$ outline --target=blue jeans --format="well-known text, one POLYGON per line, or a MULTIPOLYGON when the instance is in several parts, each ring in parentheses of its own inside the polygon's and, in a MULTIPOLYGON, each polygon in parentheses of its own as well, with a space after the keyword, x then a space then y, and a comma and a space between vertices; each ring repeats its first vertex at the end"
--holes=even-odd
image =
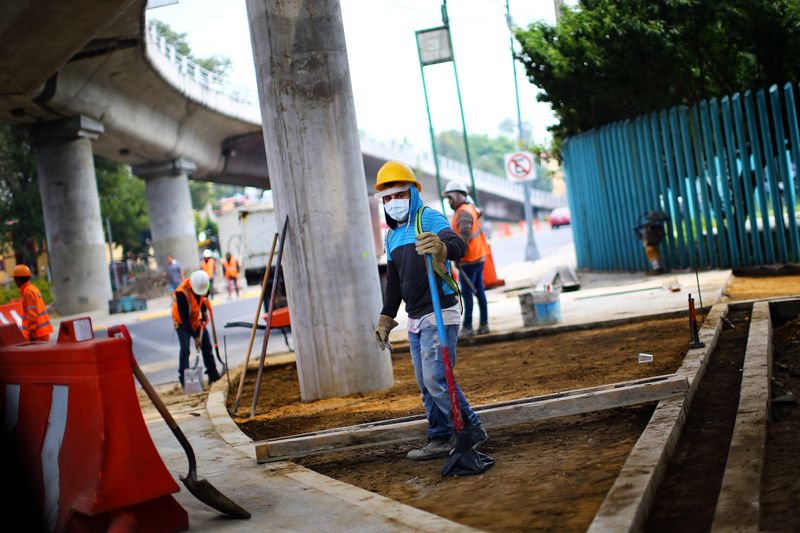
POLYGON ((477 292, 474 293, 468 284, 462 278, 461 283, 461 288, 464 304, 464 309, 463 324, 465 328, 472 329, 473 299, 473 293, 477 297, 480 315, 480 326, 488 325, 488 306, 483 284, 483 275, 484 261, 478 263, 462 264, 459 269, 462 277, 467 276, 474 286, 477 292))
MULTIPOLYGON (((436 325, 425 327, 418 333, 409 332, 410 350, 417 383, 419 388, 429 424, 427 435, 429 439, 449 439, 453 433, 452 416, 444 367, 436 325)), ((457 385, 457 394, 465 425, 480 426, 480 418, 471 408, 461 389, 457 385)), ((445 327, 452 367, 456 367, 456 345, 459 325, 449 325, 445 327)))

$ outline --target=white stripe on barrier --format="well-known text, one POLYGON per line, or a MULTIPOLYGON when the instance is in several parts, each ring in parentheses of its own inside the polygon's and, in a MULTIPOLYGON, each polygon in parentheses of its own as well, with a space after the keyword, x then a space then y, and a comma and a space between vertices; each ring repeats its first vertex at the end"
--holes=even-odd
POLYGON ((1 311, 0 314, 0 323, 1 321, 3 325, 8 324, 10 324, 10 322, 1 311))
POLYGON ((7 434, 11 434, 14 430, 17 424, 19 407, 19 401, 20 385, 16 384, 5 384, 5 402, 4 425, 7 434))
POLYGON ((42 469, 42 478, 44 489, 44 503, 43 508, 46 528, 52 532, 56 527, 58 516, 58 504, 60 496, 60 476, 58 459, 66 425, 68 398, 68 386, 62 385, 54 385, 53 389, 51 407, 41 455, 42 469))
POLYGON ((10 313, 13 319, 14 319, 18 326, 22 327, 22 319, 16 310, 12 309, 11 308, 10 313))

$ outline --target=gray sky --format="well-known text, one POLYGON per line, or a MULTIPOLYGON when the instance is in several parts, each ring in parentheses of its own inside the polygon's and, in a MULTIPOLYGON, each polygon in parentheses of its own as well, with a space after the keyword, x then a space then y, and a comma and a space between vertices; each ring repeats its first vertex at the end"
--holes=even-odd
MULTIPOLYGON (((406 139, 423 149, 429 147, 430 142, 414 31, 441 25, 440 2, 436 0, 341 0, 341 4, 359 129, 381 140, 406 139)), ((470 133, 496 135, 498 126, 506 118, 516 119, 512 64, 504 0, 450 0, 448 7, 454 52, 456 57, 467 128, 470 133)), ((229 57, 233 63, 231 80, 254 90, 256 85, 249 31, 244 0, 180 0, 179 4, 148 10, 148 17, 164 21, 178 31, 185 32, 194 53, 199 56, 218 55, 229 57)), ((425 72, 434 127, 437 131, 461 128, 452 63, 427 66, 425 72)), ((535 142, 543 142, 549 135, 545 129, 556 120, 548 105, 536 102, 536 89, 525 78, 522 66, 518 63, 517 68, 522 118, 532 124, 535 142)), ((510 8, 514 25, 523 26, 538 20, 554 23, 553 1, 549 0, 510 0, 510 8)))

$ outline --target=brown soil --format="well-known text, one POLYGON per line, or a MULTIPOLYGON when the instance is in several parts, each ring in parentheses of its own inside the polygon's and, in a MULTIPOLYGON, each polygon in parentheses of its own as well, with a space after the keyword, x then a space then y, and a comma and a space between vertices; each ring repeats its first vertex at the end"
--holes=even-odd
POLYGON ((668 464, 664 478, 656 493, 653 506, 644 529, 648 531, 710 531, 724 472, 738 408, 741 373, 747 341, 751 309, 748 305, 746 309, 731 311, 728 317, 735 325, 735 329, 722 329, 716 349, 712 353, 696 394, 673 455, 668 464))
POLYGON ((731 280, 725 290, 725 292, 731 300, 747 300, 800 295, 800 275, 785 275, 783 276, 757 277, 748 277, 732 276, 731 280))
POLYGON ((633 445, 648 422, 654 405, 563 418, 535 424, 520 425, 493 432, 490 442, 481 450, 496 459, 496 465, 480 476, 456 478, 440 476, 444 459, 423 462, 405 460, 407 445, 338 453, 303 459, 298 462, 319 472, 460 523, 488 531, 585 531, 614 481, 633 445))
MULTIPOLYGON (((800 454, 798 450, 798 439, 800 435, 800 406, 795 399, 795 403, 774 402, 771 406, 771 419, 768 424, 767 439, 761 490, 761 529, 769 531, 800 531, 800 454)), ((773 399, 782 397, 789 391, 796 399, 800 399, 800 317, 781 325, 776 325, 773 342, 772 395, 773 399)))
MULTIPOLYGON (((672 373, 678 368, 686 352, 688 335, 687 318, 646 321, 609 328, 557 334, 550 336, 458 348, 457 379, 473 405, 483 404, 672 373), (639 364, 636 357, 640 351, 655 355, 653 364, 639 364)), ((300 399, 295 365, 275 365, 266 369, 256 416, 251 420, 245 418, 252 400, 255 372, 248 372, 239 412, 241 418, 234 419, 254 441, 386 419, 421 414, 422 408, 409 355, 397 356, 393 361, 395 383, 389 390, 304 403, 300 399)), ((228 398, 229 407, 233 405, 233 393, 228 398)))

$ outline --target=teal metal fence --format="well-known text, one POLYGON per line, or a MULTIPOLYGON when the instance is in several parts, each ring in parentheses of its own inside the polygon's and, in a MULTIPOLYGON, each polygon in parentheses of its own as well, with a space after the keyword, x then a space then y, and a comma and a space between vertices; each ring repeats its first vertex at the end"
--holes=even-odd
POLYGON ((578 267, 599 270, 643 270, 647 266, 642 244, 637 240, 634 230, 640 215, 649 211, 662 211, 670 218, 661 249, 662 260, 668 268, 732 267, 800 261, 800 239, 797 220, 797 172, 800 167, 800 132, 793 86, 788 82, 781 91, 778 87, 706 100, 692 107, 681 106, 629 120, 613 123, 567 139, 564 149, 564 162, 578 267))

